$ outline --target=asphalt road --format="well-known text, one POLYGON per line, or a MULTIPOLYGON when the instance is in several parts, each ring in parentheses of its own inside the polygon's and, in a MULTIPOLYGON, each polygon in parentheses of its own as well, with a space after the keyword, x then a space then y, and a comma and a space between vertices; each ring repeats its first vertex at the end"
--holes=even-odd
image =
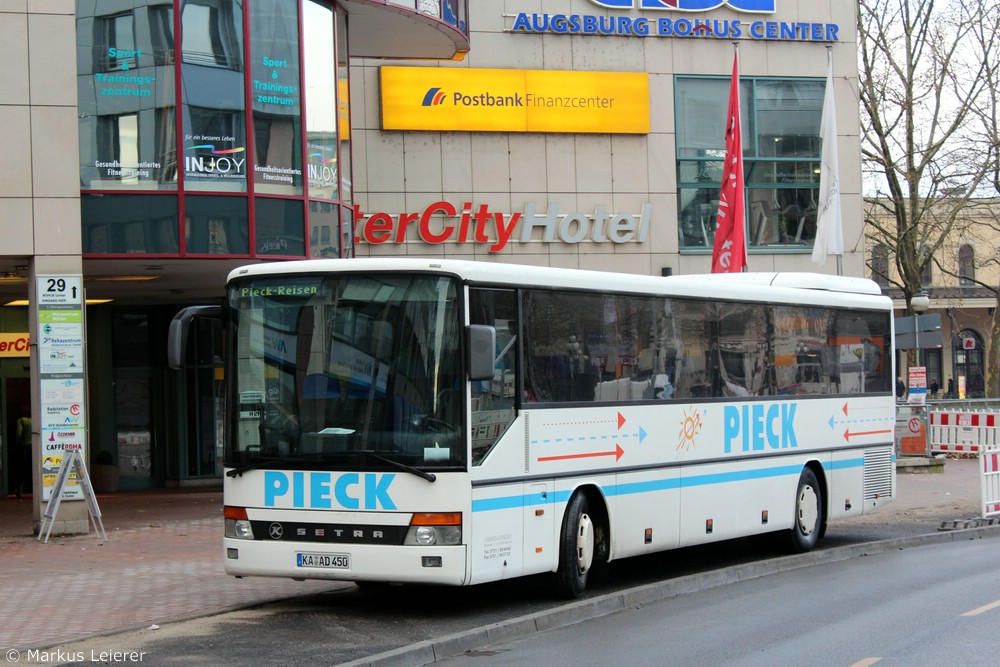
POLYGON ((826 563, 735 583, 638 606, 514 640, 492 644, 437 662, 444 667, 501 667, 531 665, 578 667, 584 665, 653 664, 758 667, 807 664, 817 667, 842 667, 871 664, 925 666, 994 664, 1000 651, 1000 635, 995 630, 1000 619, 1000 562, 996 557, 997 541, 984 539, 881 552, 871 557, 826 563), (919 577, 913 574, 939 572, 944 563, 956 564, 949 574, 919 577))
MULTIPOLYGON (((963 541, 973 536, 1000 536, 1000 528, 935 533, 873 542, 866 540, 869 527, 853 535, 846 528, 811 554, 784 556, 778 546, 766 540, 737 540, 724 544, 680 550, 624 561, 615 565, 606 583, 590 590, 584 599, 568 604, 552 597, 545 578, 537 577, 467 588, 396 587, 364 589, 350 587, 210 617, 198 618, 157 628, 96 638, 58 648, 66 654, 118 651, 144 652, 143 665, 199 666, 290 665, 418 665, 473 650, 500 639, 521 637, 616 611, 656 603, 690 593, 784 572, 942 541, 963 541)), ((72 660, 44 663, 34 659, 33 664, 74 664, 72 660)))

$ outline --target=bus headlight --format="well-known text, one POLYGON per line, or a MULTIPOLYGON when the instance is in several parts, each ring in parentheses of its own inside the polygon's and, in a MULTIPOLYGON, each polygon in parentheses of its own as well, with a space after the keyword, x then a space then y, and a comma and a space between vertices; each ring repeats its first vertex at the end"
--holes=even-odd
POLYGON ((413 516, 404 541, 404 545, 430 546, 437 545, 460 545, 462 540, 461 513, 418 513, 413 516))
POLYGON ((437 544, 437 536, 435 527, 421 526, 412 529, 413 534, 413 538, 416 544, 423 545, 432 545, 437 544))
POLYGON ((461 528, 457 526, 411 526, 408 531, 403 544, 407 545, 430 546, 438 545, 457 545, 461 544, 461 528))
POLYGON ((226 506, 224 509, 224 535, 228 538, 252 540, 254 537, 252 527, 247 515, 245 508, 226 506))

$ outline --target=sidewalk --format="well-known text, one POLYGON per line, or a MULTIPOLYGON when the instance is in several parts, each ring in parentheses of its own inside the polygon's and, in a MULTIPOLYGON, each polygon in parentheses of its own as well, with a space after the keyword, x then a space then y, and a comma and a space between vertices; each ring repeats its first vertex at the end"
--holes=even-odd
MULTIPOLYGON (((33 538, 30 499, 0 498, 0 649, 50 647, 78 639, 216 613, 282 598, 352 586, 348 583, 255 578, 237 579, 223 574, 221 491, 162 490, 97 496, 108 541, 103 543, 95 534, 68 537, 52 536, 46 545, 33 538)), ((976 459, 947 460, 943 473, 898 474, 898 498, 888 507, 871 515, 832 524, 828 537, 850 535, 876 539, 937 532, 943 522, 979 517, 980 481, 976 459)))
POLYGON ((31 535, 33 525, 30 499, 0 498, 0 649, 52 646, 81 638, 220 612, 272 600, 353 585, 345 583, 258 578, 238 579, 223 574, 222 538, 222 492, 161 490, 97 496, 108 541, 103 543, 96 534, 65 537, 53 535, 45 545, 31 535))

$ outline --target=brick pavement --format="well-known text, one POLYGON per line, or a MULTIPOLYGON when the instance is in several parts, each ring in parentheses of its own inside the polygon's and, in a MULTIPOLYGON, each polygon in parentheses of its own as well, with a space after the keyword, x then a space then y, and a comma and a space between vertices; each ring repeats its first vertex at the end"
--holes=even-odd
MULTIPOLYGON (((30 500, 0 499, 0 649, 52 647, 78 639, 216 613, 278 599, 350 586, 345 583, 256 578, 236 579, 222 572, 222 492, 162 490, 146 492, 122 493, 98 497, 108 541, 103 543, 95 534, 83 536, 52 536, 46 545, 33 538, 30 500)), ((977 462, 973 460, 948 460, 944 473, 898 474, 898 498, 885 509, 872 515, 834 524, 841 527, 851 522, 912 523, 921 531, 934 532, 943 519, 976 518, 980 494, 977 462)))
POLYGON ((220 492, 155 491, 117 494, 97 497, 108 539, 105 543, 96 536, 52 536, 46 545, 33 538, 30 499, 0 498, 0 649, 54 646, 72 640, 220 612, 296 595, 330 590, 351 584, 323 582, 297 582, 286 579, 238 579, 225 575, 222 564, 222 505, 220 492))

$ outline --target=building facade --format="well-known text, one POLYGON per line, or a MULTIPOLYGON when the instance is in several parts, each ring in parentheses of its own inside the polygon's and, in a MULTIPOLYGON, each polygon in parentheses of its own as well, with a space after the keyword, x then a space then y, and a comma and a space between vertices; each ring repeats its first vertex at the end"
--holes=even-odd
MULTIPOLYGON (((998 255, 998 219, 1000 204, 996 199, 972 199, 956 218, 943 242, 933 253, 931 261, 921 276, 922 287, 927 298, 926 309, 918 313, 905 301, 896 264, 895 249, 875 238, 869 238, 869 274, 895 302, 897 317, 924 316, 935 329, 913 338, 897 337, 899 375, 905 379, 911 364, 926 368, 926 383, 939 389, 931 394, 935 399, 983 398, 989 391, 991 350, 996 348, 999 333, 996 316, 997 294, 1000 276, 995 259, 998 255)), ((869 216, 881 215, 881 207, 869 206, 869 216)), ((940 205, 943 212, 953 205, 946 201, 940 205)))
POLYGON ((852 3, 743 0, 676 3, 606 0, 529 3, 482 0, 471 5, 471 52, 463 61, 431 64, 357 60, 351 62, 356 254, 443 256, 662 275, 709 272, 725 145, 725 121, 735 44, 739 52, 749 271, 837 271, 835 260, 822 267, 810 261, 819 195, 820 124, 829 56, 832 60, 837 117, 845 248, 842 273, 864 275, 855 9, 852 3))
MULTIPOLYGON (((164 337, 172 315, 185 305, 222 302, 225 276, 232 267, 256 261, 349 256, 352 206, 349 57, 459 59, 469 50, 466 0, 402 0, 16 0, 0 6, 1 47, 6 64, 0 110, 13 141, 1 159, 4 245, 0 250, 0 461, 3 490, 32 489, 36 523, 68 454, 79 449, 91 463, 109 460, 121 491, 168 485, 219 484, 218 436, 222 415, 221 331, 210 325, 197 332, 188 372, 166 370, 164 337), (30 419, 26 458, 15 438, 30 419)), ((85 503, 64 503, 56 531, 87 531, 85 503)), ((81 489, 73 483, 71 497, 81 498, 81 489)))
MULTIPOLYGON (((739 53, 749 270, 864 274, 855 12, 853 3, 780 0, 563 0, 559 2, 330 0, 25 0, 0 6, 0 29, 9 66, 0 109, 16 138, 1 162, 0 196, 5 197, 5 245, 0 250, 0 298, 33 300, 40 276, 80 275, 87 300, 111 300, 86 307, 87 450, 108 452, 121 473, 119 489, 217 483, 222 374, 219 356, 222 332, 209 324, 197 330, 188 372, 166 370, 164 348, 169 319, 184 305, 221 302, 227 271, 243 263, 310 257, 406 255, 585 268, 656 275, 703 273, 709 271, 724 156, 725 118, 735 52, 739 53), (820 119, 832 63, 845 254, 821 267, 810 261, 819 195, 820 119)), ((0 357, 6 430, 27 388, 36 422, 40 416, 38 362, 24 356, 0 357)), ((38 305, 0 308, 0 334, 37 340, 38 305)), ((4 447, 4 488, 10 488, 8 447, 4 447)), ((34 483, 45 483, 36 460, 34 483)))
MULTIPOLYGON (((4 212, 0 220, 0 293, 3 304, 26 300, 36 275, 80 274, 79 181, 75 157, 77 150, 75 71, 75 27, 73 2, 31 2, 24 0, 0 5, 0 49, 6 62, 0 93, 0 121, 9 140, 0 158, 0 203, 4 212)), ((22 305, 0 306, 0 462, 5 491, 30 491, 41 464, 41 447, 37 434, 39 418, 35 387, 39 386, 37 363, 31 363, 28 308, 22 305)))

